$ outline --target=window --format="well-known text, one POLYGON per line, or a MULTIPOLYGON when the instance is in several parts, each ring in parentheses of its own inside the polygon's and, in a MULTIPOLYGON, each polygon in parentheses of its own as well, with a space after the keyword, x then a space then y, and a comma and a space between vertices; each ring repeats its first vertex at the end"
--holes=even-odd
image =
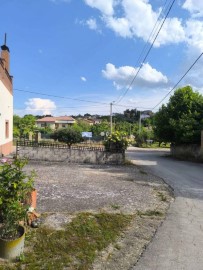
POLYGON ((62 124, 62 127, 65 128, 67 126, 64 124, 62 124))
POLYGON ((9 122, 7 119, 5 122, 5 137, 8 138, 9 138, 9 122))

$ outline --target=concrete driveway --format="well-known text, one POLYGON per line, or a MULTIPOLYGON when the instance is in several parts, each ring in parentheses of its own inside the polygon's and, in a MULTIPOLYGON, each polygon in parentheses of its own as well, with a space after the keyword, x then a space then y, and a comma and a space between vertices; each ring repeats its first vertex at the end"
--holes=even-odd
POLYGON ((126 153, 129 160, 130 158, 134 163, 144 167, 150 172, 164 179, 173 189, 176 197, 175 201, 171 205, 166 219, 162 225, 158 230, 153 240, 141 257, 138 263, 134 266, 133 270, 203 270, 203 164, 174 160, 168 157, 169 151, 167 150, 146 150, 130 147, 126 153))

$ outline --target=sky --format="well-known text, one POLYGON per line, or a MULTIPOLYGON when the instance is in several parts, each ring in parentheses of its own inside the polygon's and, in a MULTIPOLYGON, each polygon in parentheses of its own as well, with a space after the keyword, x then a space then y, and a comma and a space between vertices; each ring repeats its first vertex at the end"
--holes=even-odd
POLYGON ((7 45, 10 50, 10 72, 13 76, 14 100, 14 113, 21 116, 28 114, 40 115, 51 114, 55 116, 84 114, 86 113, 104 115, 109 114, 111 102, 113 106, 113 113, 121 113, 127 109, 150 110, 157 111, 162 103, 167 103, 170 95, 160 103, 160 102, 170 91, 186 85, 190 85, 195 90, 203 94, 203 57, 201 57, 178 85, 174 87, 180 79, 188 70, 203 51, 203 0, 59 0, 0 0, 0 44, 4 45, 4 34, 7 33, 7 45))

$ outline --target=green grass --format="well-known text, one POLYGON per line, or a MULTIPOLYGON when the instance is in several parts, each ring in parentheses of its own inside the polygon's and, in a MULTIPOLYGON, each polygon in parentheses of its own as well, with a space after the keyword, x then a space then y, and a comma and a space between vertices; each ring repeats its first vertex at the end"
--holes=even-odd
POLYGON ((112 204, 111 206, 113 210, 117 210, 120 209, 120 206, 116 204, 112 204))
POLYGON ((137 211, 137 213, 140 217, 144 216, 153 217, 153 216, 158 217, 162 217, 163 215, 163 213, 159 211, 155 210, 148 210, 144 212, 140 211, 137 211))
POLYGON ((27 251, 24 254, 22 260, 14 264, 8 264, 0 267, 0 270, 12 270, 16 269, 31 270, 39 270, 43 269, 49 270, 53 270, 71 269, 85 270, 90 268, 98 252, 105 248, 111 243, 113 243, 126 226, 130 224, 133 216, 121 214, 99 213, 100 214, 81 213, 67 225, 64 231, 58 231, 46 228, 33 229, 27 233, 26 240, 27 251))
POLYGON ((158 192, 158 195, 161 201, 166 202, 167 201, 167 197, 161 192, 158 192))

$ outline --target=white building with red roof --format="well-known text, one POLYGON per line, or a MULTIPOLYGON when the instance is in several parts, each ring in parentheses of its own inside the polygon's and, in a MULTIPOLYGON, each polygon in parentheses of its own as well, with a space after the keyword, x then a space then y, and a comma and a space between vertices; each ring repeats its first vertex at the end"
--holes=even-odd
POLYGON ((46 117, 36 120, 36 124, 38 128, 43 128, 48 127, 54 130, 57 129, 61 128, 65 128, 74 124, 75 123, 76 123, 75 119, 70 116, 61 116, 57 117, 46 117))

